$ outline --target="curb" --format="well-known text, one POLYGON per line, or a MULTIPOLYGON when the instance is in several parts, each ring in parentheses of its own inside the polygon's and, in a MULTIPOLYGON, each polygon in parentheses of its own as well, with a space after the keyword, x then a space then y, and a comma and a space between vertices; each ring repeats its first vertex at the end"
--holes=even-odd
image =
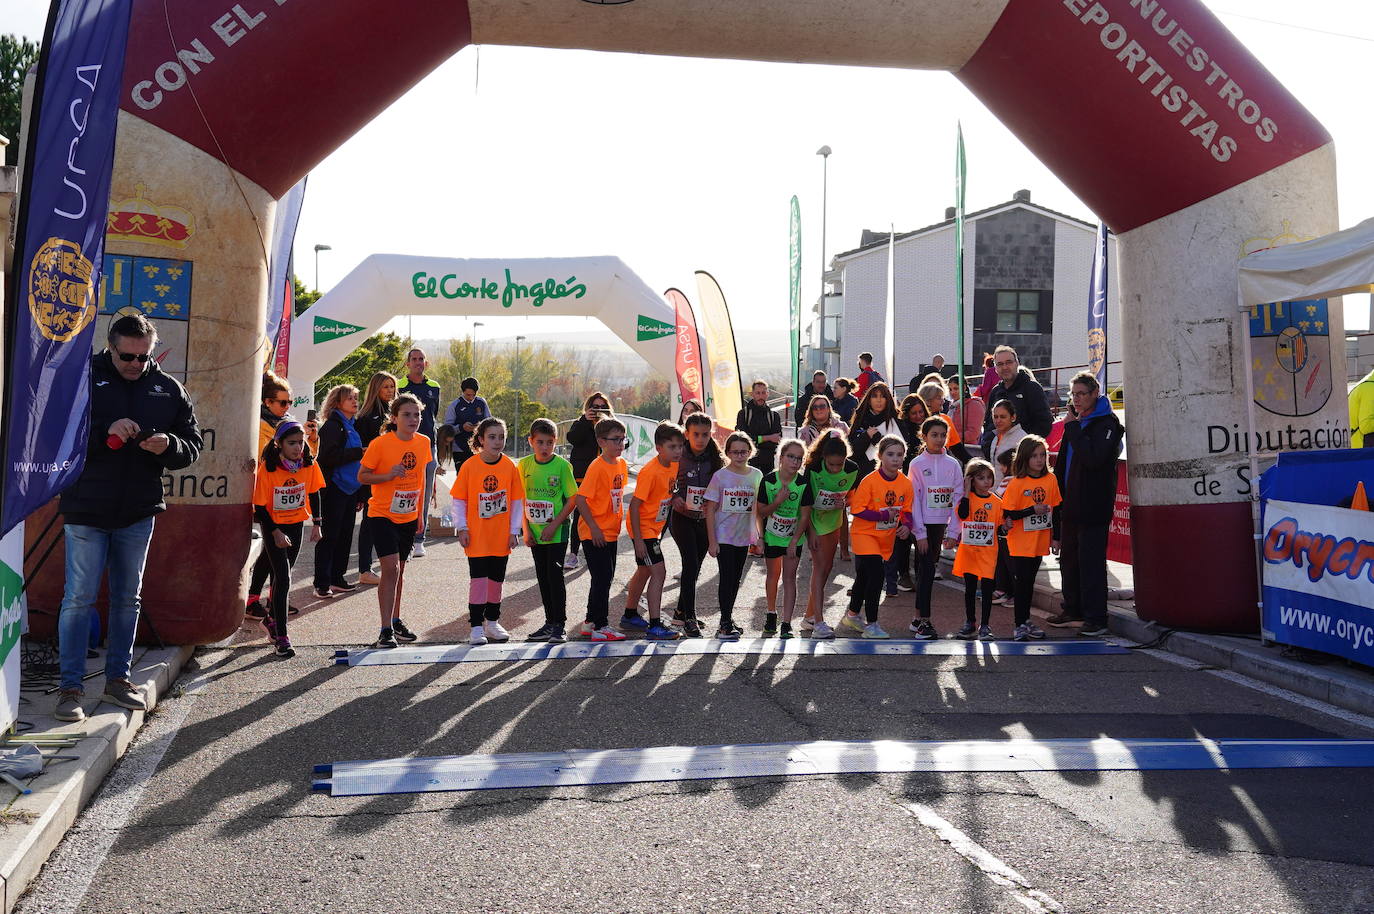
MULTIPOLYGON (((122 757, 149 714, 154 713, 193 653, 193 646, 145 650, 135 661, 130 680, 143 687, 150 704, 149 712, 131 712, 103 703, 93 710, 82 724, 57 722, 49 715, 57 696, 41 696, 28 711, 24 714, 35 723, 33 733, 84 731, 87 735, 75 747, 59 750, 62 755, 77 756, 73 761, 48 762, 43 773, 28 781, 33 793, 18 797, 3 810, 20 821, 9 821, 0 826, 0 889, 3 893, 3 914, 9 914, 118 760, 122 757)), ((97 694, 93 684, 88 694, 97 694)), ((88 681, 102 684, 99 678, 88 681)))

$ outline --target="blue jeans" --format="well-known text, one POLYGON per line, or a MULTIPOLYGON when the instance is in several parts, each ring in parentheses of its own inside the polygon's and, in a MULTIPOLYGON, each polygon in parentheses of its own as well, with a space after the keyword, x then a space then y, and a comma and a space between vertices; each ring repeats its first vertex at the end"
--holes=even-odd
POLYGON ((90 618, 106 568, 109 573, 109 628, 105 668, 106 681, 129 679, 133 646, 139 616, 141 583, 155 519, 151 516, 123 528, 108 530, 90 526, 68 524, 64 526, 66 557, 64 594, 59 614, 60 682, 62 689, 80 689, 86 669, 86 657, 90 631, 90 618))

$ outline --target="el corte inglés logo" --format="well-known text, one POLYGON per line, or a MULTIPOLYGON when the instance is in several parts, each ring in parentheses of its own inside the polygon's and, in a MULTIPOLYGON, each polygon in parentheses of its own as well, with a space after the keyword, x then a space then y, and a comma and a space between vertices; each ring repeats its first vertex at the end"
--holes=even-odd
POLYGON ((637 342, 671 336, 676 334, 676 328, 674 324, 655 319, 642 315, 638 315, 637 324, 637 342))
POLYGON ((313 340, 316 344, 345 336, 364 330, 364 327, 350 324, 344 322, 322 317, 318 317, 313 320, 312 326, 313 334, 313 340))

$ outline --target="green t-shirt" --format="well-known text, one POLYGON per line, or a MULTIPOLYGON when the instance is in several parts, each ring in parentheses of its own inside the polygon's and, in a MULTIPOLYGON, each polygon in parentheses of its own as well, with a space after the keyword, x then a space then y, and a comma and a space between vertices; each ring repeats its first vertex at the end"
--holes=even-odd
MULTIPOLYGON (((518 466, 525 492, 524 512, 526 524, 537 543, 546 525, 561 512, 566 502, 576 494, 577 488, 571 464, 565 458, 555 455, 546 463, 539 463, 533 454, 519 460, 518 466)), ((564 542, 567 537, 567 526, 565 522, 550 542, 564 542)))
MULTIPOLYGON (((798 520, 802 508, 811 506, 813 499, 805 474, 798 473, 788 485, 789 493, 786 501, 772 514, 762 520, 765 545, 779 547, 789 546, 797 529, 798 520)), ((760 483, 757 495, 757 503, 760 508, 774 501, 782 485, 775 470, 767 474, 760 483)))
POLYGON ((853 460, 847 460, 841 473, 829 473, 823 465, 806 473, 812 497, 811 525, 817 534, 826 535, 838 529, 842 523, 846 506, 845 495, 855 487, 858 479, 858 466, 853 460))

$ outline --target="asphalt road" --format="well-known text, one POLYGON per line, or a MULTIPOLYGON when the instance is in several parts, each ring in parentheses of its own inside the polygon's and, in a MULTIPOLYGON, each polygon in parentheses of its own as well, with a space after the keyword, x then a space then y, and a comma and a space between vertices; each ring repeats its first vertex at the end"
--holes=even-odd
MULTIPOLYGON (((408 756, 837 739, 973 739, 1077 737, 1372 737, 1374 722, 1319 708, 1150 651, 1099 657, 835 657, 717 656, 346 668, 330 664, 334 645, 355 646, 373 637, 376 609, 370 588, 338 601, 314 601, 301 586, 292 630, 300 655, 286 662, 272 656, 249 625, 235 646, 203 652, 152 721, 18 910, 28 914, 132 912, 701 911, 1238 912, 1374 912, 1374 778, 1365 770, 856 775, 339 798, 310 793, 312 764, 408 756)), ((464 636, 466 573, 457 544, 441 542, 409 567, 406 619, 430 641, 464 636)), ((522 556, 513 561, 505 622, 518 633, 541 623, 531 568, 522 556)), ((753 607, 751 633, 762 623, 762 564, 752 565, 739 605, 753 607)), ((962 594, 938 587, 938 627, 952 631, 962 612, 962 594)), ((896 634, 910 618, 909 594, 884 603, 883 623, 896 634)), ((586 571, 569 575, 573 607, 585 599, 586 571)), ((714 568, 700 588, 707 607, 714 605, 714 568)), ((847 582, 847 568, 834 583, 831 616, 847 582)), ((1009 610, 999 608, 995 629, 1010 631, 1009 610)), ((634 566, 623 551, 618 581, 634 566)))

